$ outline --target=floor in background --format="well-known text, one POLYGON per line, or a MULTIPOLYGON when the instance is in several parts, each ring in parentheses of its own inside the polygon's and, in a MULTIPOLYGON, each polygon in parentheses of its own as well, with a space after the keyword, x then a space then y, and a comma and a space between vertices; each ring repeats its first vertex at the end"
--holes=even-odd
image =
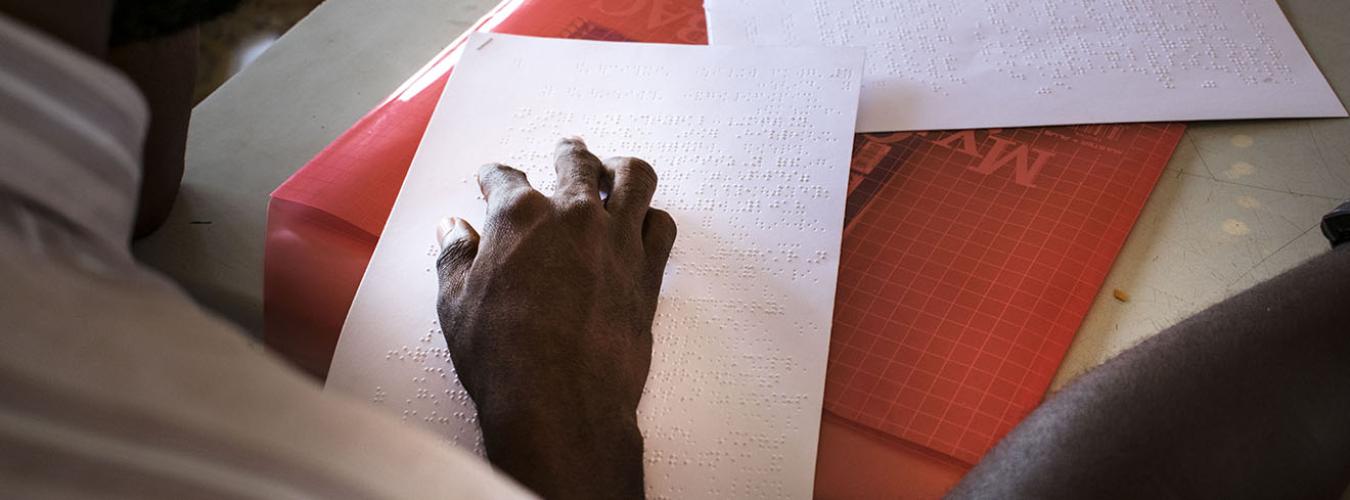
POLYGON ((194 93, 194 102, 200 102, 264 51, 283 34, 324 0, 243 0, 235 10, 201 26, 197 78, 194 93))

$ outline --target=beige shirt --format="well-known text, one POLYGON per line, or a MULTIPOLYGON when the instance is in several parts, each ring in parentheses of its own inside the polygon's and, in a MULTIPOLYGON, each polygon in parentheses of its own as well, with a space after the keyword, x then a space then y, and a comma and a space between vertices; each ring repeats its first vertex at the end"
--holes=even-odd
POLYGON ((198 307, 174 284, 137 263, 128 252, 147 110, 134 85, 114 71, 0 14, 0 325, 0 498, 459 498, 528 497, 528 493, 478 458, 357 402, 321 392, 320 387, 249 341, 237 328, 198 307))

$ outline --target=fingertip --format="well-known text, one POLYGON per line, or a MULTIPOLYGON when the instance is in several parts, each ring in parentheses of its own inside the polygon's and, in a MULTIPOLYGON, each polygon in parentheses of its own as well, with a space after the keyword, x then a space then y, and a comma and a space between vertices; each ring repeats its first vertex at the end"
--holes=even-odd
POLYGON ((568 136, 560 139, 557 144, 554 152, 555 162, 570 157, 589 156, 589 150, 585 142, 578 136, 568 136))
POLYGON ((437 223, 437 240, 442 250, 461 240, 468 239, 472 239, 476 237, 476 233, 468 222, 463 219, 455 217, 444 217, 437 223))
POLYGON ((643 230, 643 239, 649 251, 655 251, 661 253, 668 253, 673 246, 678 234, 677 225, 674 219, 668 212, 658 209, 649 209, 644 219, 643 230))
POLYGON ((458 224, 458 218, 452 217, 444 217, 438 222, 436 227, 437 241, 443 251, 449 244, 451 235, 453 235, 458 224))
POLYGON ((560 138, 559 145, 566 145, 583 148, 588 148, 582 137, 575 135, 567 136, 560 138))

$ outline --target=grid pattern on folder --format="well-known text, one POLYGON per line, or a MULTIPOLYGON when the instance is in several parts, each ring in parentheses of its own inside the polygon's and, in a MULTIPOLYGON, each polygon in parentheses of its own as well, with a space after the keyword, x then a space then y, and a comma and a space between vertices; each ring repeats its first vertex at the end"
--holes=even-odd
POLYGON ((1040 400, 1127 235, 1179 139, 1184 126, 1150 124, 860 135, 856 140, 826 393, 826 409, 843 417, 972 463, 1028 413, 1040 400))

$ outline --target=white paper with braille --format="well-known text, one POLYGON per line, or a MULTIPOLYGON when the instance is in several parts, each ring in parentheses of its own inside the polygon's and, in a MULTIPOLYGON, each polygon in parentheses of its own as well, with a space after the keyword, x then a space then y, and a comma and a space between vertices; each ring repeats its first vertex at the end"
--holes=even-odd
POLYGON ((653 363, 638 417, 645 441, 648 494, 654 498, 746 497, 807 498, 811 494, 846 191, 863 56, 861 50, 832 48, 739 48, 591 42, 479 34, 471 39, 434 113, 350 310, 330 371, 327 388, 361 398, 463 446, 482 452, 473 406, 456 379, 436 317, 435 224, 444 215, 460 216, 481 230, 485 208, 473 175, 482 163, 501 162, 524 170, 537 190, 552 193, 554 145, 561 136, 581 135, 598 156, 639 156, 654 165, 661 182, 652 205, 670 211, 679 227, 655 320, 653 363))
POLYGON ((868 50, 857 131, 927 130, 1155 121, 1346 116, 1345 109, 1307 53, 1274 0, 796 0, 706 0, 710 44, 719 45, 856 46, 868 50))

